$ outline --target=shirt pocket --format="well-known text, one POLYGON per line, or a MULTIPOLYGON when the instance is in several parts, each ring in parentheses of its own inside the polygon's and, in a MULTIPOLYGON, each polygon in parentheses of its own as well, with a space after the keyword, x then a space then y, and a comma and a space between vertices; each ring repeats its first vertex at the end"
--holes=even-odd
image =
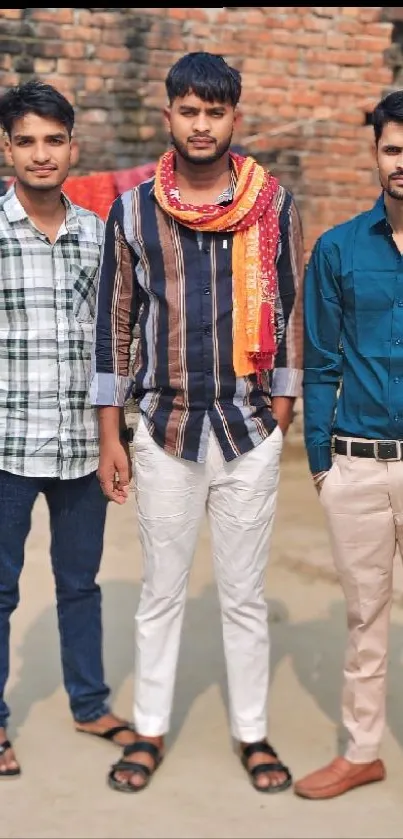
POLYGON ((369 358, 373 357, 384 358, 390 355, 394 299, 395 273, 386 271, 382 272, 360 271, 355 270, 353 274, 357 347, 362 356, 369 358))
POLYGON ((70 273, 72 280, 72 291, 73 313, 76 320, 81 323, 93 323, 95 316, 98 279, 98 267, 87 265, 72 264, 70 267, 70 273))

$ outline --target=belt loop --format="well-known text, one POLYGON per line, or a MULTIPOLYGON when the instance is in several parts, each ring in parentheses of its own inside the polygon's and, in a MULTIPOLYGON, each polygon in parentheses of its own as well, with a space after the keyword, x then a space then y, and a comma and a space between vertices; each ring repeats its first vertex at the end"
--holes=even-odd
POLYGON ((346 455, 349 460, 353 459, 352 458, 351 451, 351 438, 348 438, 346 441, 346 455))

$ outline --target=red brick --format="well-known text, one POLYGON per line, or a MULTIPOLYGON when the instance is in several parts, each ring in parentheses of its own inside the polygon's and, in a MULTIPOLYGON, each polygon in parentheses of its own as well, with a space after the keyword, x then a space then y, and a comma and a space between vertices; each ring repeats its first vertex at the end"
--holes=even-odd
POLYGON ((60 53, 63 57, 77 59, 81 59, 85 57, 86 53, 85 44, 78 42, 66 42, 61 45, 60 53))
POLYGON ((45 75, 51 73, 55 70, 56 66, 56 59, 49 59, 35 58, 34 63, 35 73, 40 76, 45 75))
POLYGON ((104 85, 104 79, 97 77, 88 76, 85 80, 85 90, 94 93, 98 92, 103 89, 104 85))
POLYGON ((184 7, 185 8, 171 8, 167 9, 168 17, 172 19, 182 20, 186 20, 189 16, 189 9, 184 7))
POLYGON ((359 16, 361 11, 360 7, 343 7, 342 10, 343 15, 358 18, 359 16))
POLYGON ((389 38, 385 37, 379 38, 371 36, 362 36, 354 38, 354 46, 356 50, 363 51, 367 51, 373 53, 380 53, 387 48, 390 44, 389 38))
POLYGON ((130 59, 131 55, 129 50, 125 46, 119 47, 113 46, 109 46, 101 44, 96 51, 96 56, 97 60, 101 60, 113 63, 118 62, 124 62, 130 59))
MULTIPOLYGON (((63 26, 63 36, 65 40, 72 40, 76 42, 86 42, 96 44, 100 42, 102 33, 102 30, 98 29, 95 27, 76 25, 72 26, 63 26)), ((110 39, 112 32, 107 33, 110 39)))
POLYGON ((30 15, 30 19, 34 21, 46 21, 58 23, 58 24, 73 23, 73 8, 65 8, 63 9, 33 9, 30 15))
POLYGON ((360 21, 365 22, 372 22, 379 21, 381 17, 381 11, 382 11, 381 7, 364 7, 360 8, 359 17, 360 21))
POLYGON ((19 75, 14 73, 7 73, 1 74, 1 88, 3 89, 19 84, 19 75))
POLYGON ((0 12, 0 19, 14 20, 18 20, 21 19, 22 15, 22 9, 1 9, 0 12))

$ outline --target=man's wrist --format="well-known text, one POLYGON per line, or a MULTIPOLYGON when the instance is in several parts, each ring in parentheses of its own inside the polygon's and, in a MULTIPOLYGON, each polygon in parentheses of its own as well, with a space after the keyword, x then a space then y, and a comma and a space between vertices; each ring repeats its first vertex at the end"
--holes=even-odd
POLYGON ((315 486, 319 486, 323 481, 327 475, 328 474, 328 470, 323 470, 323 471, 313 474, 312 477, 315 486))

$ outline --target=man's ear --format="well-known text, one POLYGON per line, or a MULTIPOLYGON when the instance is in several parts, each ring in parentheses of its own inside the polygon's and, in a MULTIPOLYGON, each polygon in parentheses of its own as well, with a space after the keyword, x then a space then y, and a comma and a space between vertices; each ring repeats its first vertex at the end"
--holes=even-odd
POLYGON ((11 143, 8 135, 4 132, 1 138, 1 146, 3 153, 5 162, 7 166, 13 167, 14 165, 11 147, 11 143))
POLYGON ((238 131, 240 127, 241 127, 243 119, 243 113, 239 106, 236 106, 234 113, 234 126, 238 131))
POLYGON ((164 122, 166 130, 170 133, 170 118, 171 110, 169 105, 167 105, 163 110, 163 114, 164 122))
POLYGON ((71 140, 70 149, 70 164, 71 168, 72 168, 78 165, 80 154, 78 142, 74 139, 71 140))

